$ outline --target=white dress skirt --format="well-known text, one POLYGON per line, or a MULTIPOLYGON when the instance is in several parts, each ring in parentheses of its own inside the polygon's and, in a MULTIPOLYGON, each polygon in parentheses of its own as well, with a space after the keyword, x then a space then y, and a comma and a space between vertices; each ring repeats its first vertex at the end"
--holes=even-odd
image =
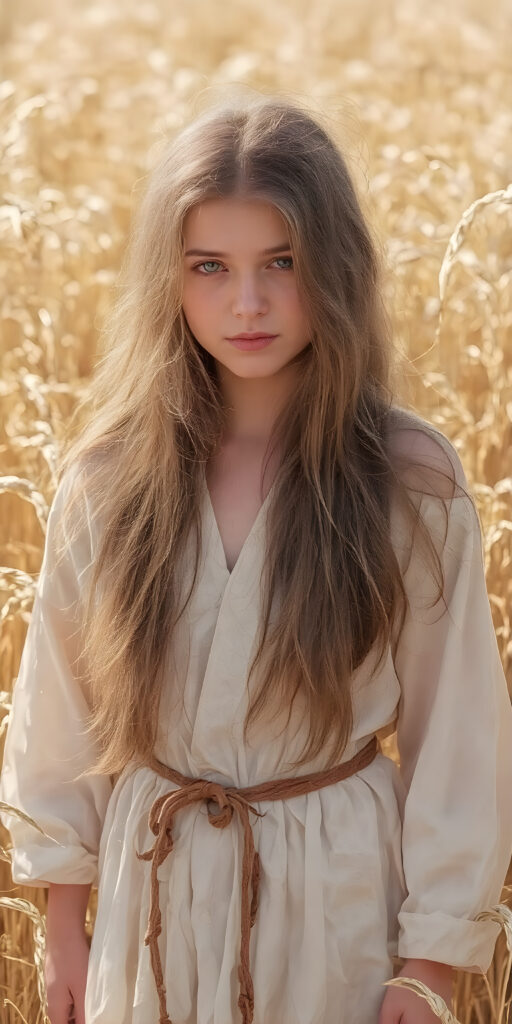
MULTIPOLYGON (((373 650, 353 676, 354 726, 343 760, 351 758, 376 732, 384 735, 396 727, 400 767, 381 752, 359 773, 312 793, 255 804, 264 816, 249 815, 261 866, 258 910, 250 935, 250 966, 254 987, 254 1024, 375 1024, 393 969, 392 957, 433 959, 474 973, 488 970, 500 925, 474 917, 499 901, 512 851, 512 711, 486 591, 480 524, 465 499, 455 498, 449 506, 449 530, 443 555, 449 613, 425 608, 433 586, 414 552, 404 575, 410 606, 394 659, 390 650, 377 672, 373 650)), ((177 787, 149 768, 129 764, 118 778, 97 775, 74 782, 97 752, 84 728, 88 699, 70 667, 76 652, 76 607, 98 543, 98 526, 85 495, 89 527, 75 539, 59 567, 54 562, 54 529, 71 473, 61 481, 50 510, 43 562, 13 697, 0 780, 0 799, 30 814, 57 843, 6 811, 0 817, 12 836, 12 880, 26 886, 89 882, 98 887, 98 906, 90 954, 85 1001, 85 1024, 159 1024, 159 1006, 148 946, 144 942, 149 916, 151 863, 136 857, 154 844, 147 817, 156 797, 177 787)), ((299 756, 306 735, 304 706, 298 696, 287 727, 287 708, 274 722, 258 720, 244 745, 241 732, 248 699, 246 680, 259 620, 266 515, 274 488, 270 490, 230 573, 205 480, 202 497, 204 544, 197 586, 169 653, 169 684, 163 695, 155 756, 181 773, 241 788, 299 773, 288 764, 299 756)), ((181 809, 172 824, 174 847, 158 870, 162 931, 158 939, 171 1024, 240 1024, 238 1007, 243 831, 237 815, 225 829, 211 827, 204 801, 181 809)), ((434 536, 443 539, 444 517, 437 501, 425 495, 420 509, 434 536)), ((299 768, 301 775, 326 768, 326 752, 299 768)), ((459 481, 467 483, 455 448, 440 435, 456 466, 459 481)), ((395 515, 391 531, 400 561, 402 531, 395 515)), ((193 563, 184 552, 185 578, 193 563)))

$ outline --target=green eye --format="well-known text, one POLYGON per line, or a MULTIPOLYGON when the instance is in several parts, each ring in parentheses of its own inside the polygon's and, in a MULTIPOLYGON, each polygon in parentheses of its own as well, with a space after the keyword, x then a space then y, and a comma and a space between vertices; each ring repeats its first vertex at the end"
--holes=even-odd
MULTIPOLYGON (((215 265, 220 266, 220 265, 217 261, 211 260, 209 261, 205 261, 196 265, 195 265, 194 269, 198 269, 200 267, 204 267, 208 265, 215 265)), ((207 274, 203 276, 208 276, 208 271, 207 274)))

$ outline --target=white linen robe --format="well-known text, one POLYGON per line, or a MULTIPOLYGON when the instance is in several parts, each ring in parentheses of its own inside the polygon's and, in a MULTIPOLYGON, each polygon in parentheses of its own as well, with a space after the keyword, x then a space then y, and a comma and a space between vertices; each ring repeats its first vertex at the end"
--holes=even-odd
MULTIPOLYGON (((354 675, 354 728, 343 761, 353 756, 377 730, 397 729, 400 767, 382 753, 357 775, 306 795, 256 805, 265 817, 250 817, 261 866, 259 907, 249 941, 255 1001, 254 1024, 375 1024, 386 990, 381 983, 393 976, 392 956, 433 959, 475 972, 488 970, 500 928, 495 922, 473 920, 477 912, 498 902, 512 851, 512 711, 487 597, 479 525, 466 501, 457 497, 451 505, 449 532, 443 557, 450 614, 424 610, 423 599, 432 592, 415 554, 403 576, 411 605, 394 660, 390 649, 378 673, 373 671, 372 652, 354 675)), ((87 498, 88 527, 68 549, 64 564, 54 567, 53 532, 68 482, 63 478, 52 503, 36 597, 15 685, 0 784, 0 799, 24 810, 63 845, 54 844, 26 823, 5 812, 0 816, 12 835, 12 880, 27 886, 91 882, 99 888, 86 991, 86 1024, 158 1024, 158 1001, 145 936, 149 910, 151 864, 135 857, 153 845, 147 814, 157 796, 176 787, 149 769, 127 766, 113 787, 111 776, 70 781, 94 756, 90 734, 81 733, 88 701, 71 668, 76 642, 74 611, 99 537, 87 498)), ((273 489, 269 491, 230 574, 205 481, 202 496, 204 546, 198 585, 175 637, 155 756, 183 773, 241 787, 296 773, 286 762, 298 756, 305 736, 299 700, 288 725, 257 724, 248 746, 242 743, 242 722, 247 705, 246 676, 258 622, 265 519, 273 489), (172 708, 177 679, 184 683, 186 714, 172 708)), ((168 1011, 172 1024, 238 1024, 242 830, 236 815, 227 829, 212 828, 203 802, 179 811, 173 825, 174 849, 159 869, 162 933, 159 939, 168 1011)), ((441 538, 444 520, 435 500, 422 498, 421 513, 441 538)), ((302 774, 325 767, 324 754, 300 768, 302 774)), ((392 523, 398 557, 402 532, 397 518, 392 523)), ((449 444, 461 481, 466 480, 454 448, 449 444)))

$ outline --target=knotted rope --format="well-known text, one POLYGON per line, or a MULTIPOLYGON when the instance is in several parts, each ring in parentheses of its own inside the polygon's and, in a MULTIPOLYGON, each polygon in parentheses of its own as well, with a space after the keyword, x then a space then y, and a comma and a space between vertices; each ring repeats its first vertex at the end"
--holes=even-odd
POLYGON ((161 927, 157 870, 173 848, 172 827, 174 816, 181 809, 203 800, 216 802, 220 813, 212 814, 207 804, 208 820, 216 828, 227 828, 236 812, 242 824, 244 835, 241 888, 241 938, 238 974, 240 989, 238 1004, 241 1011, 243 1024, 252 1024, 254 1012, 254 993, 249 961, 250 930, 254 923, 258 905, 260 858, 254 846, 254 839, 249 817, 249 811, 260 817, 267 813, 258 811, 250 802, 290 798, 320 789, 353 775, 371 763, 379 750, 376 735, 352 758, 325 770, 291 778, 279 778, 246 788, 225 787, 218 783, 202 778, 190 778, 167 766, 153 756, 150 766, 157 773, 177 784, 181 788, 163 794, 154 801, 149 814, 149 826, 156 838, 153 848, 143 853, 136 852, 139 859, 151 861, 151 890, 149 920, 144 942, 150 949, 151 963, 157 989, 160 1009, 159 1024, 172 1024, 166 1010, 166 993, 158 944, 161 927))

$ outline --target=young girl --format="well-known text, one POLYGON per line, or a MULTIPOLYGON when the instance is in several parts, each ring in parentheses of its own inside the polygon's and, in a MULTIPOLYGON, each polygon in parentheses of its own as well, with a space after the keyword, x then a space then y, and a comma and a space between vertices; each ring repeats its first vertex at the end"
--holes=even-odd
POLYGON ((500 926, 476 915, 499 900, 512 849, 512 712, 486 592, 480 523, 459 456, 443 434, 393 400, 391 330, 382 304, 378 258, 343 157, 321 123, 292 101, 266 97, 203 111, 164 151, 138 211, 107 348, 94 376, 92 411, 64 459, 49 517, 42 568, 14 694, 3 763, 1 799, 31 816, 46 833, 8 812, 14 883, 48 887, 46 975, 50 1023, 117 1024, 435 1024, 427 1003, 411 990, 382 984, 393 977, 393 956, 404 960, 399 973, 422 980, 449 1003, 454 968, 485 973, 491 962, 500 926), (83 920, 91 884, 98 885, 97 913, 90 952, 83 920), (396 729, 400 766, 383 754, 377 740, 396 729))

